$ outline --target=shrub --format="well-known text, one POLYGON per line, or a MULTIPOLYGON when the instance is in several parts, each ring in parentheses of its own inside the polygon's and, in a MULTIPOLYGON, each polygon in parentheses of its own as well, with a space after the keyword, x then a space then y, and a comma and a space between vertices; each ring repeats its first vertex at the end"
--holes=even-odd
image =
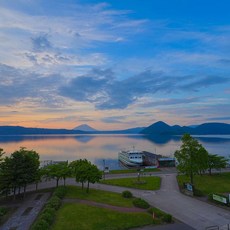
POLYGON ((48 203, 48 208, 50 205, 50 207, 55 209, 58 210, 61 204, 61 201, 59 197, 55 196, 53 196, 48 203))
POLYGON ((45 212, 43 213, 42 214, 40 217, 41 220, 45 220, 50 226, 52 224, 54 219, 54 215, 50 214, 52 213, 45 212))
POLYGON ((146 201, 140 198, 135 198, 133 201, 134 206, 145 209, 149 208, 150 206, 146 201))
POLYGON ((54 192, 53 195, 56 196, 61 199, 64 198, 65 195, 67 190, 66 189, 63 185, 62 187, 58 187, 54 192))
POLYGON ((204 196, 204 194, 201 190, 195 189, 194 190, 194 194, 193 192, 194 196, 200 197, 204 196))
POLYGON ((122 197, 127 198, 132 198, 133 196, 131 192, 127 190, 122 192, 122 197))
POLYGON ((154 207, 152 207, 148 209, 148 212, 152 214, 154 213, 155 217, 160 218, 166 214, 162 211, 154 207))
POLYGON ((36 223, 32 228, 31 230, 48 230, 50 227, 48 223, 43 219, 39 219, 36 223))
POLYGON ((167 223, 171 223, 172 221, 172 215, 168 214, 164 214, 162 218, 163 221, 167 223))
POLYGON ((51 207, 48 206, 47 205, 43 211, 43 213, 47 213, 51 215, 55 215, 55 209, 51 207))
POLYGON ((0 207, 0 217, 4 216, 7 212, 7 209, 4 207, 0 207))

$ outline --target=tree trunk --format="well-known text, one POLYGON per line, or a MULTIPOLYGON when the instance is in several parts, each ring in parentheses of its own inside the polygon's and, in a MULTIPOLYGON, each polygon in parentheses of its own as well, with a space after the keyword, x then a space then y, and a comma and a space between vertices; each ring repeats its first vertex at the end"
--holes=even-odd
POLYGON ((26 185, 24 185, 24 188, 23 199, 25 198, 26 190, 26 185))
POLYGON ((16 196, 16 187, 14 187, 13 190, 13 200, 15 200, 16 196))
POLYGON ((89 191, 89 180, 87 183, 87 194, 89 191))
POLYGON ((38 182, 36 182, 36 192, 38 189, 38 182))
POLYGON ((63 177, 64 181, 64 186, 66 186, 66 179, 67 178, 63 177))
POLYGON ((191 172, 190 175, 190 181, 193 186, 193 172, 191 172))
POLYGON ((80 182, 82 183, 82 191, 84 187, 84 182, 80 182))
POLYGON ((56 181, 56 187, 58 187, 59 183, 59 178, 57 178, 56 181))
POLYGON ((211 168, 209 168, 209 174, 211 177, 211 168))

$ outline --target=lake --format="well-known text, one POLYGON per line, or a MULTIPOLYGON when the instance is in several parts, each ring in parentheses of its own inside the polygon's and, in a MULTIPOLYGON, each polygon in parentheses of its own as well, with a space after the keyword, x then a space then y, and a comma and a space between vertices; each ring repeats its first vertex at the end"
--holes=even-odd
MULTIPOLYGON (((28 149, 32 149, 39 153, 41 161, 47 160, 62 161, 66 160, 71 161, 85 158, 89 160, 100 168, 102 169, 104 164, 110 168, 108 169, 119 169, 120 167, 118 160, 118 152, 122 149, 132 149, 133 147, 137 150, 143 150, 163 155, 164 156, 173 156, 174 152, 181 146, 180 136, 154 136, 150 137, 142 135, 20 135, 16 136, 0 136, 0 148, 3 148, 7 155, 9 155, 13 152, 21 147, 25 147, 28 149)), ((210 153, 217 154, 227 157, 230 155, 230 135, 221 135, 219 136, 194 136, 210 153)))

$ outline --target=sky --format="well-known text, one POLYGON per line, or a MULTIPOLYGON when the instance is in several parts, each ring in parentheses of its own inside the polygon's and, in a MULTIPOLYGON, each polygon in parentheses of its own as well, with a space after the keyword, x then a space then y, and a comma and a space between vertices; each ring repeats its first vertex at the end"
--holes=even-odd
POLYGON ((193 125, 208 122, 221 122, 230 123, 230 0, 222 0, 110 0, 106 1, 88 0, 0 0, 0 126, 7 125, 16 125, 28 127, 61 128, 71 129, 82 124, 87 124, 99 130, 120 129, 148 126, 153 123, 160 120, 164 121, 171 125, 193 125))

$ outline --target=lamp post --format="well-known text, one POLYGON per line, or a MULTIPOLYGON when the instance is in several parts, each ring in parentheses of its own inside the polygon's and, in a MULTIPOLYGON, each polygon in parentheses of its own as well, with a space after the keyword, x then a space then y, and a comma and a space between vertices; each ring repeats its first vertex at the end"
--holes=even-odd
POLYGON ((105 181, 105 159, 103 159, 103 175, 105 181))

